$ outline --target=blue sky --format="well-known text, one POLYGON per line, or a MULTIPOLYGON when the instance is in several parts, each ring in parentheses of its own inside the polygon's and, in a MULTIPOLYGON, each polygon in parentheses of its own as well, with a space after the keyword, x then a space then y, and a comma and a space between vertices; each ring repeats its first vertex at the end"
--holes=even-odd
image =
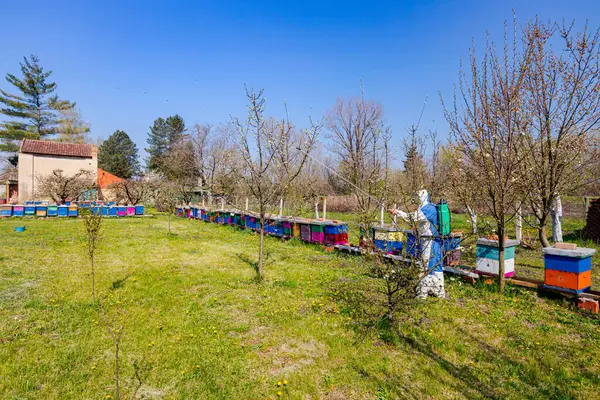
MULTIPOLYGON (((488 29, 492 38, 501 39, 504 19, 511 19, 513 7, 520 23, 539 14, 540 18, 574 19, 582 25, 588 17, 592 28, 600 24, 600 4, 597 0, 465 1, 440 0, 372 2, 281 1, 127 1, 54 1, 2 2, 0 75, 18 72, 18 63, 24 55, 36 54, 47 69, 53 70, 59 96, 76 102, 92 128, 92 136, 106 138, 117 129, 125 130, 143 151, 148 129, 155 118, 180 113, 189 127, 195 123, 217 123, 229 120, 230 114, 243 117, 245 112, 244 84, 265 90, 270 115, 281 116, 285 98, 292 119, 299 127, 307 125, 309 116, 321 117, 339 97, 359 95, 361 79, 367 97, 383 103, 387 123, 393 127, 395 144, 399 144, 408 127, 417 120, 427 95, 428 99, 421 125, 421 132, 436 128, 443 137, 447 132, 438 92, 449 97, 458 78, 460 58, 467 58, 472 40, 482 43, 488 29)), ((8 84, 2 79, 0 87, 10 91, 8 84)))

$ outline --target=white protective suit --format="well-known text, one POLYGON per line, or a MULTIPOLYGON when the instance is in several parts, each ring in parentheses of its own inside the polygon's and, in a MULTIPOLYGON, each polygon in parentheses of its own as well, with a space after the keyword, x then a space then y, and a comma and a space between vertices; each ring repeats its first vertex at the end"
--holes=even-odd
POLYGON ((429 195, 427 190, 422 190, 417 193, 420 201, 419 209, 413 213, 409 213, 399 210, 393 211, 408 223, 418 223, 417 230, 420 241, 421 259, 423 268, 423 272, 430 270, 427 276, 423 278, 416 290, 418 298, 424 299, 430 294, 439 297, 445 297, 444 280, 442 266, 441 249, 439 243, 429 236, 438 236, 437 226, 437 209, 429 200, 429 195))

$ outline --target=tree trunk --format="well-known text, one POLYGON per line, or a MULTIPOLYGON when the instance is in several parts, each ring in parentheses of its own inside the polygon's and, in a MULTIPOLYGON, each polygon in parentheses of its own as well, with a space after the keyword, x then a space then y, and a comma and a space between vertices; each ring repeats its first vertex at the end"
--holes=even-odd
POLYGON ((92 288, 92 298, 94 305, 95 303, 95 278, 94 263, 94 259, 93 254, 90 258, 91 266, 92 288))
POLYGON ((505 288, 505 248, 506 244, 505 235, 505 231, 504 227, 500 225, 497 230, 498 240, 499 262, 499 274, 498 278, 499 288, 499 292, 503 295, 505 288))
POLYGON ((170 236, 171 233, 171 214, 169 211, 168 218, 168 232, 170 236))
POLYGON ((472 228, 471 230, 472 234, 477 234, 478 229, 477 228, 477 214, 476 214, 474 209, 469 206, 467 206, 467 212, 469 216, 471 222, 472 228))
POLYGON ((115 396, 117 400, 120 400, 119 379, 119 343, 118 340, 115 344, 115 387, 116 391, 115 396))
POLYGON ((516 211, 515 218, 515 232, 516 240, 520 242, 522 241, 522 208, 519 206, 516 211))
POLYGON ((546 230, 546 221, 544 217, 544 221, 539 223, 538 229, 539 239, 543 247, 550 247, 550 243, 548 240, 546 230))
POLYGON ((264 241, 264 230, 265 218, 263 213, 261 213, 260 222, 260 234, 259 255, 257 269, 257 277, 259 281, 261 281, 263 277, 263 263, 264 241))

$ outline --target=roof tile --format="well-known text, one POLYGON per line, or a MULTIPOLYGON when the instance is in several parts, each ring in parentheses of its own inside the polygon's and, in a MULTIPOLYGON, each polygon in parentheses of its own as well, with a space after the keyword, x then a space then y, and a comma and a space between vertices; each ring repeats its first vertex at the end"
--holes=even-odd
POLYGON ((86 144, 64 143, 60 142, 36 140, 27 139, 23 139, 20 150, 20 152, 24 153, 48 155, 61 156, 88 158, 93 158, 93 145, 86 144))

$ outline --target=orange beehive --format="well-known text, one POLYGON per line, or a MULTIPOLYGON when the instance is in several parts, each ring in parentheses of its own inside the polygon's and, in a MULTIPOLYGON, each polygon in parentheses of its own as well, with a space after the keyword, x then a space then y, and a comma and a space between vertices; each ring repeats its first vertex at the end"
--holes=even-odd
POLYGON ((587 288, 591 286, 591 270, 580 273, 568 272, 549 269, 545 269, 545 285, 569 289, 577 291, 587 288))

